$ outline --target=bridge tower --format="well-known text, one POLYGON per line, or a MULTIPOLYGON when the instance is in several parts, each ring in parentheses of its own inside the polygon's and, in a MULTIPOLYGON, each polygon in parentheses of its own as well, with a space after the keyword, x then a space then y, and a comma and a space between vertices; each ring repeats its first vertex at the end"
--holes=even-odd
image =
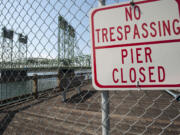
POLYGON ((21 67, 22 65, 23 69, 26 65, 27 61, 27 41, 28 37, 22 34, 18 34, 18 39, 19 43, 18 50, 18 55, 19 67, 21 67))
POLYGON ((12 30, 7 30, 6 27, 3 27, 2 30, 2 34, 3 40, 1 46, 1 53, 2 51, 1 56, 1 62, 2 68, 5 68, 6 65, 6 68, 12 68, 13 62, 13 43, 14 31, 12 30))
POLYGON ((64 66, 72 66, 72 65, 74 62, 74 55, 75 39, 75 31, 73 27, 69 24, 68 23, 62 16, 59 16, 58 19, 58 65, 62 64, 64 66))
POLYGON ((20 65, 21 60, 26 58, 27 54, 27 36, 22 36, 24 35, 16 33, 12 30, 7 30, 5 26, 3 29, 2 27, 2 41, 3 39, 1 46, 0 44, 1 56, 0 62, 1 60, 1 66, 0 70, 1 76, 2 81, 7 82, 13 81, 17 81, 24 80, 24 79, 27 75, 27 70, 21 67, 20 65), (18 40, 19 42, 20 43, 15 42, 15 44, 13 47, 13 42, 14 34, 18 34, 19 36, 18 40))

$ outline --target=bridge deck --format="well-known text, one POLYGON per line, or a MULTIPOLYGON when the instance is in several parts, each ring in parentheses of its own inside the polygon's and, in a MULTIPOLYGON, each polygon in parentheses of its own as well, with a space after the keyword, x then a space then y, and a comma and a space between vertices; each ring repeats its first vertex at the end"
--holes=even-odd
MULTIPOLYGON (((56 92, 45 95, 37 100, 33 100, 13 106, 9 107, 1 108, 0 113, 0 134, 7 135, 37 135, 41 134, 50 135, 65 135, 63 134, 72 135, 80 134, 83 135, 101 135, 101 111, 100 107, 101 99, 100 92, 95 92, 90 83, 82 88, 82 92, 78 95, 76 91, 70 91, 68 94, 68 99, 66 103, 61 102, 62 98, 61 93, 56 93, 56 92), (90 92, 86 90, 91 90, 90 92)), ((131 128, 127 134, 130 135, 141 134, 144 130, 146 135, 159 134, 162 130, 162 128, 168 125, 175 116, 179 116, 172 123, 169 127, 164 130, 165 134, 170 135, 180 135, 180 117, 179 113, 180 109, 180 104, 172 99, 172 97, 163 91, 140 91, 130 92, 124 91, 122 92, 110 92, 111 131, 111 135, 120 135, 129 129, 131 124, 135 124, 131 128), (168 108, 161 112, 161 109, 166 108, 168 108), (153 121, 158 115, 159 117, 153 121), (145 126, 149 126, 147 130, 145 126)))
POLYGON ((57 66, 39 66, 35 67, 31 66, 33 67, 24 67, 18 68, 20 67, 6 68, 0 68, 3 70, 25 70, 29 72, 31 71, 31 72, 35 71, 33 72, 37 72, 41 71, 39 72, 48 71, 58 71, 60 69, 69 69, 67 70, 72 69, 77 70, 82 69, 80 70, 87 69, 91 69, 91 67, 89 66, 70 66, 64 67, 66 66, 61 67, 57 66))

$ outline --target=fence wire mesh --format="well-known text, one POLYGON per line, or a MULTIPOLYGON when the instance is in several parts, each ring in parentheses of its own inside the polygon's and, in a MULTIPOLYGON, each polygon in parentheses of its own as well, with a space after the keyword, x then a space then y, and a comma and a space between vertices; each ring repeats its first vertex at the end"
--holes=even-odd
MULTIPOLYGON (((90 56, 91 50, 89 24, 89 13, 92 8, 98 7, 98 0, 18 0, 0 0, 0 28, 1 32, 0 39, 0 77, 0 134, 7 135, 37 135, 41 134, 46 135, 102 135, 101 108, 101 92, 97 91, 92 87, 91 78, 91 69, 90 56)), ((109 134, 114 135, 119 135, 123 134, 130 135, 140 134, 145 135, 153 134, 180 135, 180 104, 175 98, 164 91, 110 91, 108 101, 110 108, 109 112, 110 122, 109 134)), ((107 5, 119 3, 126 0, 106 0, 107 5)), ((173 92, 179 94, 178 90, 173 92)))

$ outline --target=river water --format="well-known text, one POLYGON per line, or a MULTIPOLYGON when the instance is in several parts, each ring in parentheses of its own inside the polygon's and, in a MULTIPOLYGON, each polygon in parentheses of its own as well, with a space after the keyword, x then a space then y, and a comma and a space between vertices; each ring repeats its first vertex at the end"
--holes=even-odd
MULTIPOLYGON (((33 89, 32 84, 33 86, 32 81, 33 80, 30 80, 26 81, 11 82, 5 83, 0 83, 0 100, 6 99, 19 96, 32 93, 32 87, 33 89)), ((47 79, 38 79, 38 91, 41 91, 46 90, 51 88, 55 88, 57 85, 57 78, 49 78, 47 79)), ((28 72, 28 76, 32 76, 33 74, 44 75, 57 74, 57 72, 37 72, 39 73, 34 72, 30 72, 29 74, 28 72)))
MULTIPOLYGON (((28 80, 29 81, 8 82, 10 83, 0 83, 0 100, 2 100, 23 95, 32 93, 32 87, 33 89, 32 85, 33 86, 32 80, 28 80)), ((57 79, 55 76, 54 78, 42 79, 38 79, 38 91, 48 90, 47 89, 58 87, 57 86, 57 79)), ((57 72, 30 72, 29 71, 28 76, 33 76, 33 74, 44 75, 48 75, 57 74, 57 72)), ((81 73, 83 71, 75 71, 75 74, 81 73)), ((89 72, 90 72, 90 70, 86 71, 89 72)), ((85 72, 84 70, 83 72, 85 72)), ((91 76, 90 77, 91 79, 91 76)))

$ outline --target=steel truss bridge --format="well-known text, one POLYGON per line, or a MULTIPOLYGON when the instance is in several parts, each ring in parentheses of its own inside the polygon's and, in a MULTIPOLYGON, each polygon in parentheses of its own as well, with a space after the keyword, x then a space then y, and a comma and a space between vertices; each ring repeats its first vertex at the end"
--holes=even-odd
POLYGON ((90 55, 84 55, 81 51, 81 50, 77 44, 77 39, 75 30, 70 23, 68 23, 62 16, 58 16, 58 34, 57 41, 58 39, 57 48, 57 58, 53 59, 43 58, 34 58, 32 54, 32 58, 29 58, 28 53, 28 36, 21 33, 18 33, 13 30, 6 29, 6 27, 2 27, 2 41, 0 44, 0 70, 9 69, 7 70, 20 69, 34 69, 32 70, 39 69, 50 69, 50 68, 54 69, 62 67, 76 68, 77 67, 86 68, 90 68, 91 67, 90 58, 91 60, 90 55), (13 37, 15 36, 16 38, 13 37))
POLYGON ((72 59, 59 59, 61 60, 56 59, 52 59, 36 58, 30 58, 26 60, 21 61, 7 62, 6 61, 0 62, 0 68, 1 70, 12 69, 16 69, 18 70, 25 69, 29 71, 34 71, 39 70, 37 71, 44 70, 55 70, 59 68, 67 68, 74 69, 78 68, 86 69, 90 69, 91 65, 90 60, 91 59, 89 55, 85 55, 83 56, 79 56, 75 57, 72 59))

